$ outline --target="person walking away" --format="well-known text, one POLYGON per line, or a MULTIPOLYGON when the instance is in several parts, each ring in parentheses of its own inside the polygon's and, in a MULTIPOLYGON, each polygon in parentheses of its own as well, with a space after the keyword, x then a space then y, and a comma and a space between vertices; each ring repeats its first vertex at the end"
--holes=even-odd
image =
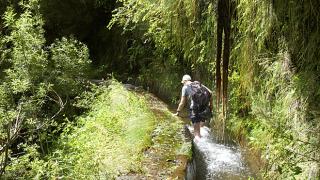
POLYGON ((181 98, 176 113, 173 115, 179 116, 181 111, 184 107, 187 102, 189 103, 190 116, 189 117, 192 122, 194 129, 194 139, 195 141, 199 141, 201 137, 200 132, 200 127, 203 126, 204 122, 208 119, 212 117, 212 91, 208 88, 197 81, 192 82, 191 80, 191 76, 187 75, 184 75, 181 82, 183 85, 181 93, 181 98))

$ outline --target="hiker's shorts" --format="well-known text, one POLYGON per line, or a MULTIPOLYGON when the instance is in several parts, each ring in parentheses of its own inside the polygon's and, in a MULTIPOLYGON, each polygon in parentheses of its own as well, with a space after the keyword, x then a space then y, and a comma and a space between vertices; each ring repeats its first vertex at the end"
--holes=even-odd
POLYGON ((190 112, 189 116, 190 120, 191 118, 192 124, 200 122, 205 122, 205 119, 201 117, 200 117, 198 113, 194 113, 193 110, 189 109, 191 110, 188 112, 190 112))

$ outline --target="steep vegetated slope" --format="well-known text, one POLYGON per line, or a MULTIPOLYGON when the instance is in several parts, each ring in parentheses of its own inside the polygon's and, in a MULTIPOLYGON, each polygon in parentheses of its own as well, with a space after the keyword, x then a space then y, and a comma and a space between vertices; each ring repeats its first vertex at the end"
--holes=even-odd
POLYGON ((308 178, 315 179, 319 175, 319 137, 319 89, 319 53, 316 49, 320 42, 319 13, 314 7, 319 7, 319 1, 296 1, 292 0, 287 2, 264 1, 239 1, 237 9, 237 18, 234 22, 236 35, 232 52, 234 61, 233 72, 230 78, 232 82, 231 102, 229 127, 238 132, 242 132, 249 138, 252 145, 262 150, 264 159, 266 159, 266 177, 288 178, 292 177, 302 179, 308 178))

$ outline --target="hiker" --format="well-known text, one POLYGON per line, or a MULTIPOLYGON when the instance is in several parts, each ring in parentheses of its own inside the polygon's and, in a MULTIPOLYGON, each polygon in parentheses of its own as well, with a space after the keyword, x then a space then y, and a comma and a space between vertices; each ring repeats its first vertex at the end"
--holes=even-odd
POLYGON ((177 111, 174 115, 179 116, 181 111, 185 105, 188 100, 190 107, 189 106, 190 114, 189 118, 191 119, 194 129, 194 135, 195 141, 200 140, 201 137, 200 132, 200 127, 202 127, 203 126, 206 119, 210 119, 212 115, 212 91, 197 81, 192 82, 190 76, 188 75, 184 75, 181 82, 183 84, 180 102, 178 106, 177 111))

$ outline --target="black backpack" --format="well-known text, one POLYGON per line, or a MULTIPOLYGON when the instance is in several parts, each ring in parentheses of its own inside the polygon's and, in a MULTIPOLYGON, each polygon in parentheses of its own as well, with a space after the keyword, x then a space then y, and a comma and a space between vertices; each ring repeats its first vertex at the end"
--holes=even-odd
POLYGON ((208 90, 208 89, 201 85, 201 83, 197 81, 195 81, 190 84, 191 89, 191 93, 190 95, 193 102, 193 107, 191 107, 194 112, 199 114, 200 113, 205 112, 208 107, 211 96, 211 94, 208 90))

